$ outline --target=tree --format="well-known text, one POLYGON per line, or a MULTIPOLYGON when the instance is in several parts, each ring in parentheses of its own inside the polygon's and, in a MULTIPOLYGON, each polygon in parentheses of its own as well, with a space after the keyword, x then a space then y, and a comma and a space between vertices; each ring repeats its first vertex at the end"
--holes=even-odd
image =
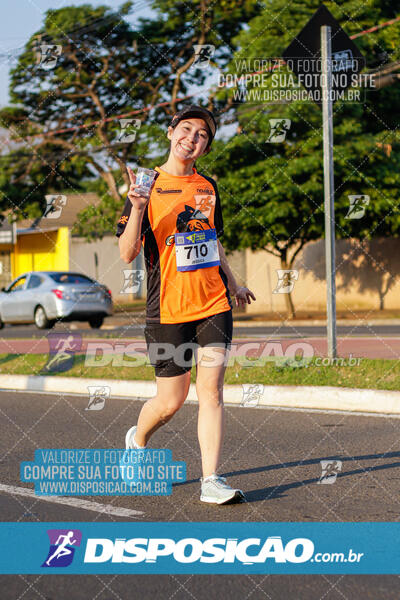
POLYGON ((110 203, 121 201, 113 170, 116 164, 122 168, 130 149, 116 140, 119 122, 108 119, 123 110, 128 111, 145 104, 149 93, 142 87, 132 88, 132 80, 138 76, 143 65, 133 52, 135 35, 124 18, 132 5, 128 1, 116 12, 104 6, 95 8, 88 5, 47 11, 43 28, 30 39, 11 74, 10 95, 13 106, 0 111, 1 124, 7 127, 18 148, 10 151, 6 158, 15 164, 15 174, 10 171, 11 179, 2 186, 3 205, 11 200, 9 194, 14 185, 24 185, 28 193, 20 194, 16 208, 21 212, 32 211, 40 214, 44 206, 44 192, 81 189, 82 176, 98 176, 105 182, 110 203), (38 58, 48 49, 61 48, 54 68, 46 69, 43 59, 38 63, 38 58), (76 163, 80 168, 79 177, 65 177, 64 171, 70 175, 76 163), (39 187, 35 185, 33 173, 43 178, 39 187), (53 165, 51 176, 46 177, 47 165, 53 165))
MULTIPOLYGON (((322 127, 321 109, 313 103, 261 104, 232 101, 234 90, 218 89, 215 95, 219 103, 231 102, 238 125, 236 134, 219 146, 218 162, 212 162, 212 156, 208 158, 207 168, 218 176, 225 219, 225 244, 231 250, 242 248, 262 249, 280 258, 282 269, 291 269, 297 256, 306 243, 324 237, 322 127), (288 119, 292 122, 284 142, 272 143, 268 140, 271 130, 269 118, 288 119)), ((359 103, 337 102, 334 107, 334 138, 336 237, 341 238, 366 238, 398 235, 400 222, 396 193, 400 182, 400 148, 396 132, 397 116, 393 108, 400 102, 400 85, 396 84, 376 91, 366 91, 365 102, 359 103), (362 219, 348 219, 349 195, 369 195, 370 202, 362 219)), ((239 75, 245 73, 246 59, 281 57, 283 51, 309 19, 319 5, 319 0, 294 1, 289 5, 283 0, 271 0, 234 42, 241 46, 229 66, 229 72, 239 75)), ((339 3, 327 1, 326 5, 350 35, 396 16, 394 6, 388 2, 371 1, 360 6, 351 0, 339 3)), ((367 60, 367 69, 383 60, 396 62, 400 54, 400 24, 357 38, 357 44, 367 60)), ((291 294, 287 294, 288 316, 295 315, 291 294)), ((261 89, 273 87, 272 72, 261 89)))
POLYGON ((164 128, 179 105, 179 96, 185 96, 193 83, 202 84, 207 74, 194 66, 194 45, 207 43, 216 46, 216 60, 225 65, 232 51, 221 35, 234 36, 241 30, 241 23, 256 12, 256 0, 243 0, 239 2, 202 0, 190 4, 167 0, 157 0, 152 4, 157 16, 152 19, 140 19, 134 32, 126 19, 133 3, 128 1, 116 11, 104 6, 94 7, 88 4, 47 11, 42 29, 31 37, 11 74, 10 94, 13 105, 0 111, 0 124, 9 129, 14 146, 5 159, 11 167, 0 181, 0 210, 13 205, 18 213, 39 215, 44 209, 44 193, 65 190, 95 189, 103 199, 97 208, 90 206, 82 211, 80 232, 88 236, 97 236, 114 229, 117 214, 122 205, 121 184, 129 184, 125 165, 149 164, 168 147, 164 128), (46 69, 35 60, 43 45, 62 46, 54 68, 46 69), (121 138, 120 117, 131 117, 137 120, 131 142, 121 138))

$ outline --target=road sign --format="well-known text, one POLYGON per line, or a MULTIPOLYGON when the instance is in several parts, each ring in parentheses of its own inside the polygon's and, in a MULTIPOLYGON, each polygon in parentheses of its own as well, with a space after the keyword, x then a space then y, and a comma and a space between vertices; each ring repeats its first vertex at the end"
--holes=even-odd
POLYGON ((322 104, 322 111, 324 172, 325 249, 327 293, 327 327, 328 357, 335 357, 337 351, 336 340, 335 232, 334 189, 333 136, 333 118, 332 105, 337 99, 342 97, 349 85, 358 86, 358 74, 365 65, 364 58, 355 45, 326 7, 322 4, 308 22, 283 53, 287 66, 294 72, 313 100, 318 104, 322 104))
POLYGON ((322 64, 321 55, 321 26, 327 26, 331 28, 332 65, 332 101, 336 101, 351 84, 356 85, 358 81, 358 74, 365 65, 365 59, 354 43, 344 31, 325 5, 321 5, 283 53, 283 57, 289 67, 297 76, 300 82, 310 93, 314 101, 318 104, 322 104, 321 79, 322 64))

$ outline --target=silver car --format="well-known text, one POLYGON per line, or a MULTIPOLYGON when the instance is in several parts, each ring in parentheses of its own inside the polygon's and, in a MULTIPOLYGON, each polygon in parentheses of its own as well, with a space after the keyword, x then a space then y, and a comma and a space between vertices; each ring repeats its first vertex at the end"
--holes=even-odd
POLYGON ((68 321, 88 321, 92 328, 99 328, 103 323, 105 316, 112 314, 112 302, 111 291, 105 286, 85 275, 78 273, 63 271, 35 271, 21 275, 0 292, 0 329, 7 323, 35 323, 38 328, 45 329, 52 328, 57 320, 68 321))

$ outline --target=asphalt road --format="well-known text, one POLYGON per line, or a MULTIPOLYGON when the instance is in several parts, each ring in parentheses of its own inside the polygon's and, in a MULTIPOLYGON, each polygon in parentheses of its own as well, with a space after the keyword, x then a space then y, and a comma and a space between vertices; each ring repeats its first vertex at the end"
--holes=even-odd
MULTIPOLYGON (((38 330, 35 325, 6 325, 0 332, 0 338, 41 338, 50 332, 73 332, 92 337, 109 337, 113 335, 117 337, 125 337, 143 335, 144 324, 140 323, 130 325, 112 326, 108 327, 105 320, 106 328, 98 329, 91 329, 87 324, 73 323, 71 329, 71 323, 58 323, 52 330, 38 330)), ((282 326, 277 322, 276 326, 258 326, 234 327, 234 336, 247 337, 270 336, 277 337, 288 336, 292 338, 315 337, 326 337, 326 327, 318 325, 298 326, 294 325, 282 326)), ((354 337, 363 336, 389 336, 400 337, 400 325, 386 325, 360 326, 339 325, 336 332, 340 336, 350 336, 354 337)))
MULTIPOLYGON (((400 419, 346 414, 309 412, 226 406, 226 433, 220 472, 246 493, 246 503, 216 507, 199 503, 200 460, 196 430, 197 406, 187 403, 172 420, 155 434, 150 446, 172 449, 174 460, 185 460, 187 464, 187 482, 174 486, 171 497, 100 497, 84 499, 142 512, 129 519, 7 493, 0 493, 0 508, 3 521, 123 521, 139 519, 149 521, 398 521, 400 505, 400 419), (333 485, 319 485, 321 461, 330 458, 342 460, 342 470, 333 485)), ((400 579, 396 576, 270 576, 182 576, 4 576, 0 578, 2 600, 65 600, 101 600, 147 598, 207 600, 228 597, 232 599, 305 600, 397 600, 400 595, 400 579)), ((125 431, 129 425, 135 423, 141 407, 141 400, 109 399, 102 411, 85 411, 88 397, 9 392, 0 392, 0 421, 2 433, 0 441, 0 484, 25 488, 33 486, 19 481, 19 462, 33 459, 35 448, 122 448, 125 431)))
MULTIPOLYGON (((234 335, 265 336, 265 335, 282 336, 289 336, 294 338, 311 337, 324 337, 327 335, 325 326, 316 325, 300 326, 293 325, 287 326, 281 326, 278 322, 276 326, 250 326, 234 328, 234 335)), ((354 337, 363 336, 400 336, 400 325, 385 325, 359 326, 353 325, 351 326, 337 325, 337 336, 350 336, 354 337)))

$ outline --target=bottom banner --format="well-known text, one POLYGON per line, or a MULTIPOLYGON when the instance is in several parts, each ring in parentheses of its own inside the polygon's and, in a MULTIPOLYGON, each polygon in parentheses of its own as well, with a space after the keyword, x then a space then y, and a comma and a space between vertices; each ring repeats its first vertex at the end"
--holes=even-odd
POLYGON ((250 523, 232 522, 130 522, 109 523, 77 522, 31 523, 10 522, 0 524, 1 538, 1 550, 0 573, 5 574, 193 574, 381 574, 400 574, 400 523, 369 522, 365 523, 254 522, 250 523))

